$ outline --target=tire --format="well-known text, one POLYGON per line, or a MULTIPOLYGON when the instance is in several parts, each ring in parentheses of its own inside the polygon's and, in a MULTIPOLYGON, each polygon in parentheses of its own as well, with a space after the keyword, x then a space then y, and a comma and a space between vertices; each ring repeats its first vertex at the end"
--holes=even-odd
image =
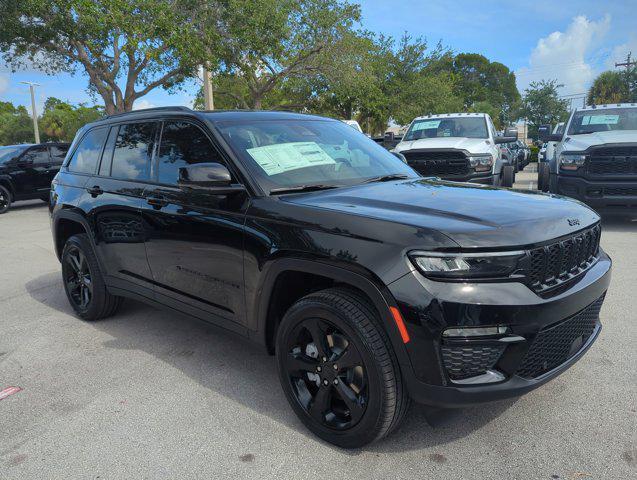
POLYGON ((10 191, 4 186, 0 185, 0 214, 6 213, 10 209, 12 201, 12 196, 10 191))
POLYGON ((514 174, 514 167, 510 165, 506 165, 502 167, 501 178, 501 187, 512 187, 514 182, 515 175, 514 174))
POLYGON ((292 408, 307 428, 325 441, 344 448, 357 448, 385 437, 400 424, 410 403, 391 344, 375 310, 367 299, 355 292, 344 288, 333 288, 309 294, 298 301, 287 311, 277 331, 276 346, 277 366, 282 388, 292 408))
POLYGON ((61 258, 62 266, 62 277, 67 297, 76 314, 82 319, 88 321, 93 321, 112 316, 117 310, 121 304, 122 298, 110 294, 107 290, 91 243, 86 234, 79 234, 69 238, 64 247, 61 258))
POLYGON ((549 166, 546 162, 539 163, 538 172, 538 190, 545 192, 549 191, 550 171, 549 166))

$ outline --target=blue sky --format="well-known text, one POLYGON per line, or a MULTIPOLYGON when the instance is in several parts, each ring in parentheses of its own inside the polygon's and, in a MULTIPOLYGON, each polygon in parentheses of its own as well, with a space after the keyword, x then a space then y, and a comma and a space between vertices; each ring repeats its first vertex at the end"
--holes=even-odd
MULTIPOLYGON (((426 37, 432 45, 439 41, 457 52, 476 52, 508 66, 518 74, 518 85, 521 91, 533 80, 555 78, 565 85, 560 93, 566 95, 584 93, 598 72, 611 68, 630 51, 637 57, 637 31, 634 27, 637 16, 637 0, 611 0, 507 1, 485 0, 480 1, 396 0, 362 0, 363 27, 372 31, 398 37, 404 33, 426 37)), ((43 84, 38 89, 37 100, 40 105, 49 95, 76 103, 93 101, 86 92, 87 78, 81 72, 76 75, 46 76, 34 70, 14 73, 0 65, 0 100, 11 101, 16 104, 29 105, 28 88, 18 82, 29 80, 43 84)), ((137 101, 136 107, 171 105, 190 105, 197 85, 193 81, 185 91, 170 95, 165 92, 157 90, 137 101)))

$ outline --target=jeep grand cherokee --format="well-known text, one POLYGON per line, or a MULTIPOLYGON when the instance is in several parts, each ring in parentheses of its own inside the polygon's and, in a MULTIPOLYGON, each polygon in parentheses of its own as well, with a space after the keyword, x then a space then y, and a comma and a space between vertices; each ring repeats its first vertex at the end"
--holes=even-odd
POLYGON ((401 422, 411 400, 447 408, 521 395, 559 375, 581 357, 600 333, 599 313, 610 279, 611 261, 600 247, 600 219, 593 210, 568 199, 423 178, 399 159, 342 122, 314 116, 277 112, 196 112, 181 108, 163 108, 112 116, 81 128, 52 187, 52 230, 68 300, 79 317, 90 322, 114 314, 125 296, 198 317, 261 343, 275 356, 281 385, 293 410, 311 431, 331 443, 354 448, 388 435, 401 422))

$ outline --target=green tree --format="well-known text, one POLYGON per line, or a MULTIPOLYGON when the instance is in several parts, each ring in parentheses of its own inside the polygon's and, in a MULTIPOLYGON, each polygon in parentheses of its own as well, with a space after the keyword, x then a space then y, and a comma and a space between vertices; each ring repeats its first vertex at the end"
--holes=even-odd
POLYGON ((33 142, 34 138, 33 123, 25 107, 21 106, 15 107, 11 102, 0 102, 0 145, 10 145, 24 143, 33 142))
POLYGON ((631 101, 630 81, 627 81, 627 73, 616 71, 607 71, 600 74, 594 81, 588 93, 587 100, 588 104, 602 104, 628 102, 631 101))
POLYGON ((191 19, 193 0, 21 0, 0 2, 0 17, 2 21, 0 32, 0 50, 4 59, 15 69, 27 66, 38 68, 49 74, 83 71, 89 76, 89 90, 102 97, 107 114, 131 110, 135 101, 156 88, 172 89, 193 74, 195 67, 191 61, 197 57, 193 42, 189 41, 194 29, 191 19))
POLYGON ((285 99, 281 99, 276 92, 285 91, 287 86, 294 86, 296 80, 316 76, 328 67, 320 60, 328 50, 337 55, 343 38, 360 18, 359 7, 340 0, 229 0, 219 3, 219 8, 211 9, 204 3, 197 13, 198 24, 200 29, 196 37, 201 44, 201 51, 213 52, 209 64, 217 61, 217 52, 221 60, 215 76, 215 102, 220 96, 231 97, 230 103, 242 108, 286 108, 285 99))
POLYGON ((535 136, 537 131, 537 127, 543 124, 554 124, 567 119, 569 113, 568 108, 569 104, 568 101, 559 98, 558 91, 563 85, 558 84, 556 80, 544 80, 537 82, 531 82, 529 86, 525 91, 522 101, 520 111, 520 117, 524 117, 528 120, 530 128, 531 136, 535 136))
POLYGON ((75 106, 54 97, 49 97, 45 103, 44 110, 40 120, 40 126, 44 141, 72 141, 78 129, 87 123, 94 121, 102 117, 104 113, 102 108, 94 106, 90 107, 82 104, 75 106))

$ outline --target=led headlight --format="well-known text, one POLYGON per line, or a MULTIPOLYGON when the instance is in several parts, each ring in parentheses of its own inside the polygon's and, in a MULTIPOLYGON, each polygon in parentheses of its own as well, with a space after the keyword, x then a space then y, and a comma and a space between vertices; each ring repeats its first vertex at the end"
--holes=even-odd
POLYGON ((526 254, 522 251, 475 253, 445 253, 416 251, 409 254, 410 259, 422 274, 428 277, 445 279, 478 278, 509 277, 517 268, 519 259, 526 254))
POLYGON ((580 167, 584 165, 585 160, 586 156, 582 154, 570 153, 564 153, 559 156, 559 160, 560 168, 564 170, 576 170, 580 167))
POLYGON ((482 172, 491 171, 493 164, 493 156, 488 154, 487 155, 471 156, 469 158, 470 166, 477 172, 482 172))

